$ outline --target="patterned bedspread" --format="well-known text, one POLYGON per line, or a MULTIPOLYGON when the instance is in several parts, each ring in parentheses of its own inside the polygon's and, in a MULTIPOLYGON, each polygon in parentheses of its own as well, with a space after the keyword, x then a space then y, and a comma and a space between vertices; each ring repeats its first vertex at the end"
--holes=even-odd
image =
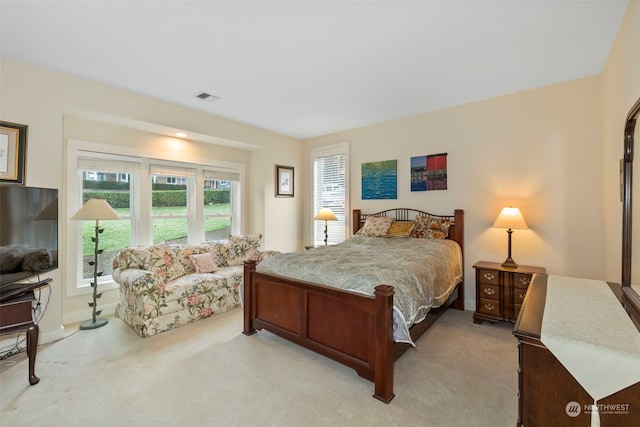
POLYGON ((282 254, 266 259, 257 267, 257 271, 284 276, 370 295, 374 295, 374 288, 380 284, 394 285, 394 339, 398 341, 412 343, 408 333, 408 328, 419 321, 423 320, 430 308, 439 306, 447 301, 455 286, 462 278, 462 253, 459 245, 453 240, 369 237, 354 235, 340 244, 304 251, 282 254))

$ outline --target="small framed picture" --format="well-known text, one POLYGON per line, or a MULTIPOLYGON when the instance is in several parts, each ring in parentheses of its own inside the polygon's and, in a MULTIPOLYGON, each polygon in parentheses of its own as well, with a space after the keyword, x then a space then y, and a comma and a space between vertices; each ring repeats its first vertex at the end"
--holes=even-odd
POLYGON ((25 164, 27 133, 27 126, 18 124, 0 121, 0 181, 23 184, 25 183, 25 164))
POLYGON ((294 167, 278 165, 276 165, 276 188, 275 197, 294 197, 294 167))

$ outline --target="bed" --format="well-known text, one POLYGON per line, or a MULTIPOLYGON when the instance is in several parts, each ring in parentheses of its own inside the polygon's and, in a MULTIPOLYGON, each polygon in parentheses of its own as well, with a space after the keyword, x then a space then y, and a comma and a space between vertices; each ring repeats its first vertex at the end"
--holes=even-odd
MULTIPOLYGON (((453 241, 459 252, 460 273, 455 275, 455 283, 448 284, 445 292, 436 291, 436 295, 426 296, 428 303, 422 301, 414 304, 415 312, 398 307, 405 297, 398 287, 398 304, 394 304, 395 283, 382 283, 371 287, 369 283, 350 289, 337 288, 340 283, 321 284, 330 274, 318 275, 318 269, 325 270, 330 267, 317 261, 329 257, 330 250, 344 250, 339 248, 322 248, 274 257, 279 258, 257 268, 256 261, 245 261, 243 294, 244 318, 244 335, 251 335, 262 329, 330 358, 352 368, 362 377, 374 382, 374 397, 386 403, 393 399, 393 364, 441 315, 450 306, 460 310, 464 309, 463 265, 464 212, 458 209, 451 215, 435 215, 421 210, 398 208, 366 215, 357 209, 353 211, 352 223, 354 236, 348 239, 347 245, 358 245, 369 240, 358 237, 358 231, 366 224, 369 217, 386 217, 398 222, 411 222, 417 217, 430 217, 450 223, 446 245, 450 247, 453 241), (303 280, 274 272, 278 264, 305 264, 299 257, 306 257, 310 273, 303 280), (394 340, 394 330, 397 336, 398 325, 403 323, 407 326, 408 335, 406 340, 394 340)), ((381 259, 365 248, 373 244, 366 244, 356 247, 359 259, 368 258, 371 262, 371 268, 364 267, 362 276, 368 276, 381 259)), ((403 239, 376 237, 380 242, 372 246, 382 245, 388 251, 387 244, 403 239)), ((335 276, 338 283, 345 274, 341 272, 335 276)), ((421 285, 418 292, 426 293, 421 285)))

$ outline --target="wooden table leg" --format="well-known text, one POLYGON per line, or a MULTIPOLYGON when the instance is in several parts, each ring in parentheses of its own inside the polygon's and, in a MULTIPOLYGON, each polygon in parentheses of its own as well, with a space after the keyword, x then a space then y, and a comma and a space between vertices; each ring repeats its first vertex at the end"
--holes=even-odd
POLYGON ((29 361, 29 383, 33 385, 37 384, 40 380, 35 374, 35 362, 37 351, 38 340, 39 334, 39 328, 37 324, 34 324, 27 329, 27 353, 29 361))

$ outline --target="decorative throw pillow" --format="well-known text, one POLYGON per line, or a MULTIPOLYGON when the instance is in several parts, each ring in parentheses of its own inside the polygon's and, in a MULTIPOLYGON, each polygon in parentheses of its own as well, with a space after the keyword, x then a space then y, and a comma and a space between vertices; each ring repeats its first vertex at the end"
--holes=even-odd
POLYGON ((262 234, 256 235, 243 235, 239 236, 229 235, 229 258, 227 262, 229 266, 236 265, 242 265, 244 260, 258 260, 259 256, 259 249, 261 242, 262 234))
POLYGON ((394 221, 389 228, 387 233, 387 237, 406 237, 410 236, 412 231, 414 227, 414 222, 402 221, 394 221))
POLYGON ((218 265, 215 262, 211 253, 207 252, 202 254, 190 255, 189 257, 194 266, 197 273, 206 273, 213 272, 219 269, 218 265))
POLYGON ((147 269, 150 261, 151 253, 147 248, 143 247, 133 247, 128 249, 126 255, 126 268, 132 268, 147 269))
POLYGON ((411 236, 417 238, 422 238, 443 239, 447 238, 451 222, 450 220, 427 216, 417 216, 414 221, 414 227, 411 236))
POLYGON ((378 216, 368 216, 362 228, 362 235, 372 237, 382 237, 386 235, 394 219, 390 217, 378 216))
POLYGON ((229 245, 227 241, 211 241, 202 244, 201 246, 202 248, 201 253, 207 252, 211 253, 215 263, 220 267, 228 266, 227 262, 229 258, 229 245))
POLYGON ((186 273, 185 269, 180 262, 178 262, 172 248, 168 244, 164 243, 153 246, 149 248, 150 256, 147 269, 152 271, 162 277, 167 282, 171 281, 185 274, 186 273))
POLYGON ((193 263, 190 257, 192 255, 197 255, 203 252, 202 245, 182 244, 175 247, 176 258, 185 269, 185 273, 190 273, 196 271, 193 263))

